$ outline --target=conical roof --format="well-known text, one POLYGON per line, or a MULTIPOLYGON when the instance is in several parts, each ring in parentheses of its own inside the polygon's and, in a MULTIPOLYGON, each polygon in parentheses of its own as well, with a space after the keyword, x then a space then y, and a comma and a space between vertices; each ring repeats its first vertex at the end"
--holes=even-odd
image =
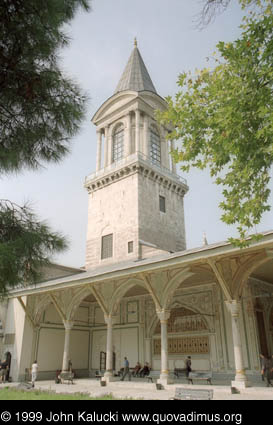
POLYGON ((137 43, 135 39, 133 52, 132 52, 127 64, 116 89, 115 92, 116 93, 126 90, 132 90, 137 92, 146 90, 151 92, 157 93, 155 88, 150 77, 137 46, 137 43))

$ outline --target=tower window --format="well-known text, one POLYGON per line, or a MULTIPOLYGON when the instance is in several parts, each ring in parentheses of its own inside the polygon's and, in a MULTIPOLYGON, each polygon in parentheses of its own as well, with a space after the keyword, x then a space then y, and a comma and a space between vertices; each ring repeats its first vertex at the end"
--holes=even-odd
POLYGON ((101 259, 104 259, 109 258, 113 256, 113 234, 109 234, 102 237, 101 255, 101 259))
POLYGON ((153 127, 150 133, 150 158, 152 162, 158 165, 160 165, 161 161, 161 148, 160 137, 158 131, 153 127))
POLYGON ((113 136, 112 153, 112 158, 113 162, 117 162, 121 160, 123 158, 124 146, 124 130, 123 125, 121 125, 116 128, 116 129, 113 136))
POLYGON ((166 212, 166 208, 165 197, 161 196, 159 196, 159 207, 160 211, 165 213, 166 212))
POLYGON ((133 241, 129 241, 131 242, 128 242, 128 253, 132 253, 133 251, 133 241))

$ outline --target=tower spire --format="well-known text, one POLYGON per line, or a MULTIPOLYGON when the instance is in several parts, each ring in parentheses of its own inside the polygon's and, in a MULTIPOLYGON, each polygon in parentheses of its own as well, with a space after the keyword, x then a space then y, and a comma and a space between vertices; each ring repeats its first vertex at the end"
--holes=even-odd
POLYGON ((137 45, 137 39, 135 36, 134 41, 134 48, 129 59, 116 89, 114 93, 120 92, 126 90, 132 90, 137 92, 144 91, 150 91, 156 93, 156 90, 153 84, 142 58, 137 45))

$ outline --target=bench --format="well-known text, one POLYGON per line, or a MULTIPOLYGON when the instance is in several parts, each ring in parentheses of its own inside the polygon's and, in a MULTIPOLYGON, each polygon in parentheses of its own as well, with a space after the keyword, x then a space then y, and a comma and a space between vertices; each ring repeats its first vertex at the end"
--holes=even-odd
POLYGON ((151 383, 155 382, 152 380, 157 379, 159 379, 160 375, 160 372, 156 371, 150 371, 148 376, 147 374, 146 377, 148 381, 149 382, 153 382, 151 383))
POLYGON ((73 384, 74 373, 69 371, 64 371, 66 372, 61 372, 59 376, 60 379, 62 384, 66 381, 69 381, 67 382, 73 384))
POLYGON ((193 389, 178 387, 176 387, 175 392, 175 396, 171 399, 174 400, 212 400, 213 398, 213 390, 193 389))
POLYGON ((193 380, 206 380, 208 384, 212 385, 211 378, 212 380, 212 372, 210 371, 206 372, 190 372, 187 379, 188 379, 188 383, 189 383, 193 384, 193 380))
POLYGON ((100 371, 96 370, 95 373, 95 378, 97 379, 101 379, 104 375, 102 371, 100 371))
POLYGON ((180 375, 185 376, 186 376, 186 369, 184 368, 175 368, 174 371, 174 376, 177 378, 179 378, 180 375))

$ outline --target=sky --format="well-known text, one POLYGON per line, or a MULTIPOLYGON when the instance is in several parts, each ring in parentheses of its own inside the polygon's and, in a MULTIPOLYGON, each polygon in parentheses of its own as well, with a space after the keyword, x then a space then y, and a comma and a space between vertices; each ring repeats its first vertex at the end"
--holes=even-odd
MULTIPOLYGON (((196 28, 197 17, 201 10, 201 0, 91 0, 92 10, 88 13, 79 11, 66 30, 71 39, 70 45, 60 52, 61 66, 65 75, 77 81, 89 98, 86 116, 79 134, 73 139, 70 154, 59 164, 46 164, 38 171, 25 171, 15 175, 2 176, 0 183, 1 198, 7 198, 21 205, 28 201, 40 220, 45 220, 54 231, 58 231, 67 236, 70 245, 67 251, 54 257, 53 261, 67 266, 82 267, 85 262, 85 243, 86 239, 88 195, 83 186, 85 177, 96 169, 96 128, 91 122, 92 117, 104 101, 113 95, 134 46, 134 37, 138 42, 138 47, 158 94, 162 97, 173 95, 178 91, 176 83, 179 73, 208 66, 207 58, 212 56, 218 41, 232 41, 241 34, 239 27, 243 15, 236 0, 232 0, 230 8, 202 31, 196 28)), ((221 222, 221 211, 218 206, 222 198, 220 188, 214 184, 207 171, 192 170, 188 173, 180 174, 187 179, 189 190, 185 197, 185 218, 187 249, 202 246, 204 231, 209 244, 226 240, 229 236, 236 236, 236 229, 221 222)), ((261 222, 256 231, 265 231, 273 228, 273 211, 265 214, 261 222)), ((269 203, 273 204, 272 194, 269 203)))

